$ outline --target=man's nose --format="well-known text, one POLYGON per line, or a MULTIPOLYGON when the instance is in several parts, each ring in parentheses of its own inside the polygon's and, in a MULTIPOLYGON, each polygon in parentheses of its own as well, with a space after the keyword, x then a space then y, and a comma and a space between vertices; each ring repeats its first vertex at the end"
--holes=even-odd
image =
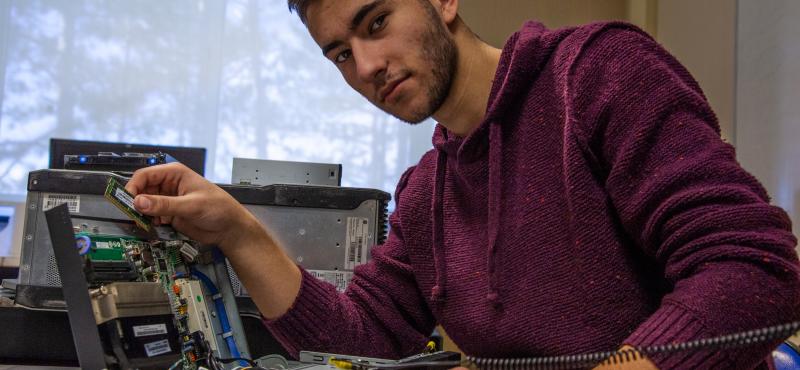
POLYGON ((386 62, 382 52, 377 43, 363 42, 355 42, 351 45, 352 55, 356 63, 357 76, 362 81, 368 83, 373 83, 385 74, 386 62))

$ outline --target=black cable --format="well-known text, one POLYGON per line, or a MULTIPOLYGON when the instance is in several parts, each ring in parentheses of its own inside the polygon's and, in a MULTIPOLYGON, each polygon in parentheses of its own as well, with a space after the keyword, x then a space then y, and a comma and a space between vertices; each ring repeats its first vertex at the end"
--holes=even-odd
POLYGON ((396 363, 390 364, 373 364, 363 365, 363 367, 371 369, 390 369, 394 370, 424 368, 428 369, 435 368, 445 368, 449 369, 461 365, 461 361, 424 361, 419 362, 396 363))
POLYGON ((684 351, 709 350, 719 350, 745 347, 775 340, 788 338, 800 329, 800 321, 710 338, 706 338, 687 342, 650 346, 620 351, 612 351, 560 356, 528 358, 484 358, 467 356, 466 363, 471 363, 484 370, 491 369, 503 370, 508 369, 569 369, 593 367, 602 362, 616 364, 629 362, 639 359, 643 356, 684 351))
POLYGON ((222 369, 218 366, 217 362, 213 356, 209 353, 208 357, 202 358, 206 363, 208 367, 212 370, 220 370, 222 369))
POLYGON ((219 358, 215 357, 215 360, 220 362, 223 363, 228 363, 236 361, 243 361, 248 363, 248 366, 253 367, 258 367, 258 366, 255 361, 254 361, 250 359, 237 357, 229 358, 219 358))

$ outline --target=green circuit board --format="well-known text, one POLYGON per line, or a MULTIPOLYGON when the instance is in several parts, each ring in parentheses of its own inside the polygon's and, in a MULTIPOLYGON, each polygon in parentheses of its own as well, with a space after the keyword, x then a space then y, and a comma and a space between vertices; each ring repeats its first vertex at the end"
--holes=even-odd
POLYGON ((208 351, 201 346, 206 343, 198 344, 198 334, 190 332, 186 298, 180 298, 176 280, 191 278, 191 262, 185 261, 180 248, 195 247, 193 242, 182 240, 150 240, 127 236, 97 234, 85 232, 75 233, 78 251, 93 263, 95 269, 99 265, 113 263, 117 272, 123 268, 131 272, 124 275, 125 281, 158 282, 168 297, 180 343, 180 362, 176 368, 194 370, 199 367, 199 363, 208 351))
POLYGON ((79 243, 86 243, 88 238, 89 247, 85 253, 92 261, 123 261, 126 259, 125 254, 126 248, 141 248, 148 244, 136 238, 132 237, 84 233, 79 233, 75 234, 79 243))

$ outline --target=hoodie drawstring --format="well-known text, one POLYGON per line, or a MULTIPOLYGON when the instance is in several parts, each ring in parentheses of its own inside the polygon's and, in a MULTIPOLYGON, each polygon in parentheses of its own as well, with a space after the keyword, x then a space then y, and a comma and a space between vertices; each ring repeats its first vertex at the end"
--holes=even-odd
POLYGON ((444 252, 444 245, 443 236, 444 232, 443 219, 443 197, 447 157, 445 151, 439 150, 438 153, 435 175, 434 191, 432 199, 432 216, 433 220, 432 231, 433 255, 434 259, 436 280, 431 293, 431 299, 434 303, 444 298, 445 294, 445 284, 446 264, 444 252))
MULTIPOLYGON (((487 259, 488 291, 486 297, 487 301, 495 307, 500 303, 497 288, 496 265, 496 258, 499 228, 503 181, 501 172, 502 164, 502 128, 499 124, 491 122, 489 132, 489 159, 488 163, 489 171, 488 194, 488 224, 487 232, 488 236, 487 259)), ((434 190, 432 200, 432 243, 435 271, 435 284, 431 291, 431 301, 436 302, 445 298, 446 292, 446 264, 443 239, 444 231, 443 199, 447 160, 447 155, 444 150, 438 149, 435 175, 434 190)))
POLYGON ((477 159, 483 160, 484 151, 485 129, 489 130, 488 159, 487 240, 487 263, 488 289, 485 297, 495 308, 499 308, 501 303, 498 272, 496 260, 499 246, 503 193, 504 182, 502 170, 503 160, 503 114, 516 109, 515 105, 524 97, 522 94, 529 91, 540 70, 553 52, 556 42, 568 36, 572 32, 567 29, 559 33, 550 34, 549 39, 542 42, 542 36, 548 31, 543 24, 527 22, 522 31, 514 33, 508 40, 502 52, 490 93, 486 114, 473 137, 468 137, 462 142, 453 137, 449 138, 445 126, 438 125, 434 132, 433 143, 438 153, 432 203, 432 236, 435 277, 435 283, 431 291, 431 302, 439 301, 445 297, 446 267, 444 244, 444 219, 443 208, 444 186, 448 154, 454 157, 456 162, 463 159, 467 162, 477 159), (455 158, 459 155, 467 155, 469 158, 455 158))
POLYGON ((500 218, 503 184, 503 176, 501 172, 502 164, 502 130, 501 125, 495 122, 491 122, 489 132, 490 143, 489 144, 489 159, 488 163, 489 171, 488 192, 489 196, 488 201, 488 226, 487 230, 488 242, 487 258, 488 286, 488 290, 486 298, 492 305, 499 305, 497 287, 496 266, 495 262, 496 258, 498 236, 500 224, 500 218))

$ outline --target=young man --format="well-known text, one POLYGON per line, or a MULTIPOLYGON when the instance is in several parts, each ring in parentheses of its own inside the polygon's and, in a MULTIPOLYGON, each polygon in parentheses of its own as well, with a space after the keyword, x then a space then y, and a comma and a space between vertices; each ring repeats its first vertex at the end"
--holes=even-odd
MULTIPOLYGON (((289 0, 328 59, 338 67, 347 83, 380 108, 412 124, 433 115, 438 122, 431 151, 403 175, 396 192, 397 205, 386 244, 373 248, 373 261, 359 268, 344 295, 295 266, 259 222, 226 193, 178 164, 139 170, 127 185, 138 208, 200 241, 221 246, 264 316, 266 325, 291 353, 304 350, 396 357, 418 353, 435 324, 440 323, 461 349, 471 355, 490 357, 550 356, 612 350, 624 345, 638 346, 694 340, 790 321, 798 317, 798 262, 787 214, 770 204, 763 188, 735 162, 733 148, 720 139, 716 119, 699 87, 686 70, 647 35, 627 24, 609 23, 553 31, 529 22, 498 51, 479 40, 457 15, 458 0, 289 0)), ((764 365, 774 342, 738 351, 695 351, 674 353, 624 365, 628 368, 752 368, 764 365)))

